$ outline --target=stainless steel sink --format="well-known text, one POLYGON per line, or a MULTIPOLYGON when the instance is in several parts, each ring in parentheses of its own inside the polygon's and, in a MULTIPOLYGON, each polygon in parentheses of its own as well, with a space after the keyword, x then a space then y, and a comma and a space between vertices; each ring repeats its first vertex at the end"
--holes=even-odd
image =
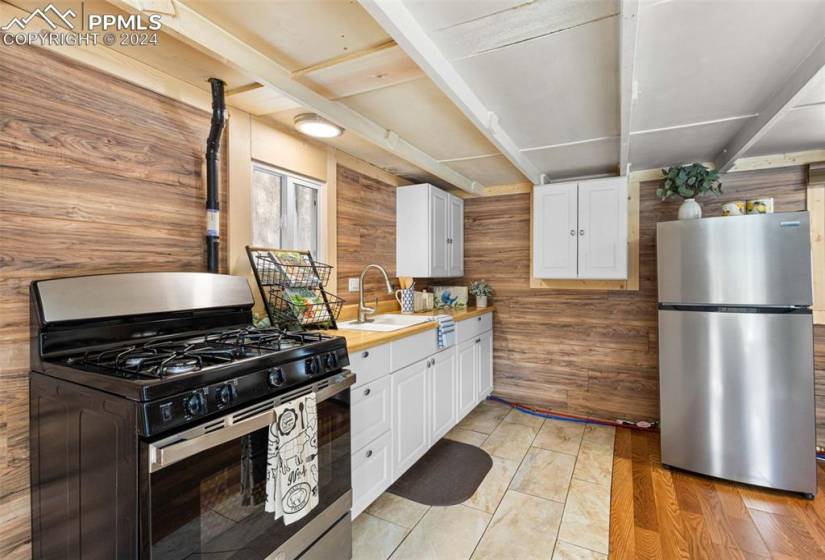
POLYGON ((383 314, 372 317, 372 322, 359 323, 355 320, 337 323, 339 329, 368 331, 389 332, 432 321, 434 320, 432 316, 390 314, 383 314))

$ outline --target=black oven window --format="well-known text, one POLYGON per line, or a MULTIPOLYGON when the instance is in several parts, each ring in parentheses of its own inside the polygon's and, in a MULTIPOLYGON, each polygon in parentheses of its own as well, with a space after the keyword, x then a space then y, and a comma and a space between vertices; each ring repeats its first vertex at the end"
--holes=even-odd
POLYGON ((319 505, 303 519, 288 526, 264 510, 265 497, 268 428, 262 429, 169 466, 151 475, 151 538, 152 560, 175 560, 208 558, 212 560, 244 559, 249 560, 264 559, 315 516, 347 492, 350 487, 349 402, 347 393, 318 403, 319 433, 319 505))

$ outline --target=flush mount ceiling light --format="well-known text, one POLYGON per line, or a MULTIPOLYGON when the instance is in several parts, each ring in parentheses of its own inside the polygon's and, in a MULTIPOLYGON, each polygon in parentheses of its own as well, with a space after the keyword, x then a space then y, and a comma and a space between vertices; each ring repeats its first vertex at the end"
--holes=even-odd
POLYGON ((314 113, 303 113, 298 115, 294 119, 294 125, 297 130, 307 135, 322 138, 331 138, 340 136, 344 131, 344 129, 328 121, 322 117, 314 113))

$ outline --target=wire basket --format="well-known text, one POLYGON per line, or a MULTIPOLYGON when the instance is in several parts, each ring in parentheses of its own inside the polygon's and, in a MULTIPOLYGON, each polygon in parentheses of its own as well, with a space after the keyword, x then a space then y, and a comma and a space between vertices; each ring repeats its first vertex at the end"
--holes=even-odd
POLYGON ((297 324, 303 327, 310 326, 335 328, 335 322, 340 312, 344 302, 343 298, 321 291, 313 291, 311 296, 300 291, 278 286, 269 286, 266 292, 266 303, 274 322, 283 325, 292 325, 297 324))
POLYGON ((251 249, 250 256, 258 273, 262 286, 277 286, 295 288, 319 288, 327 284, 333 267, 323 263, 316 262, 306 253, 282 251, 282 252, 251 249))

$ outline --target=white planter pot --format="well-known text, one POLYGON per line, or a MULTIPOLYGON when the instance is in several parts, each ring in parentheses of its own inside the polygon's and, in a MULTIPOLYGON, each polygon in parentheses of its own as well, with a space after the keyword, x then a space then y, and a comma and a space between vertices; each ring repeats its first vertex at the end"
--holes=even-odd
POLYGON ((678 211, 678 219, 683 220, 698 219, 702 217, 702 210, 700 205, 696 202, 694 198, 689 198, 684 200, 678 211))
POLYGON ((479 308, 486 308, 488 304, 487 302, 488 296, 476 296, 476 307, 479 308))

